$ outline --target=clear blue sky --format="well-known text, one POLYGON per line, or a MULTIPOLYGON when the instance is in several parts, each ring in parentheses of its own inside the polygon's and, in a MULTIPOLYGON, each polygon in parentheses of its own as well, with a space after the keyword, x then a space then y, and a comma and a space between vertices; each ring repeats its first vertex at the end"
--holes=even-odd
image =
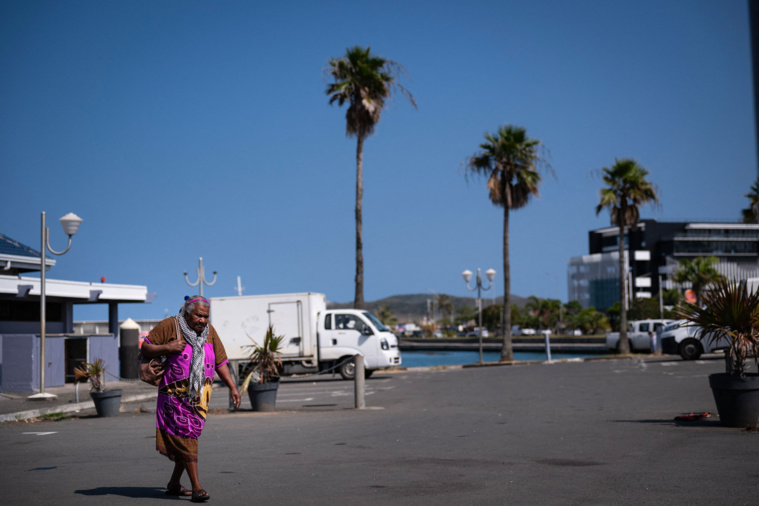
MULTIPOLYGON (((85 219, 71 249, 48 274, 51 278, 146 285, 159 295, 152 305, 122 305, 120 317, 157 318, 176 311, 189 288, 184 282, 185 269, 194 281, 199 256, 219 277, 206 296, 233 295, 240 275, 247 294, 311 291, 325 293, 331 302, 353 300, 355 139, 345 138, 345 109, 328 106, 322 70, 330 57, 340 57, 350 45, 369 45, 375 53, 403 64, 410 75, 402 81, 418 101, 418 111, 400 98, 390 104, 365 148, 364 242, 366 300, 410 293, 469 295, 459 274, 465 269, 497 269, 497 293, 502 293, 502 211, 489 202, 484 180, 465 181, 460 164, 477 149, 485 134, 508 122, 522 126, 549 149, 556 178, 546 178, 539 199, 511 215, 512 293, 566 299, 567 258, 587 253, 587 231, 609 225, 609 214, 594 215, 601 181, 590 174, 624 156, 638 159, 660 190, 661 209, 644 208, 642 216, 664 220, 737 220, 757 171, 747 2, 743 0, 541 1, 318 2, 172 1, 4 1, 0 5, 0 232, 38 249, 40 211, 47 211, 53 248, 66 246, 57 218, 71 211, 85 219)), ((102 306, 76 310, 75 318, 106 319, 107 310, 102 306)))

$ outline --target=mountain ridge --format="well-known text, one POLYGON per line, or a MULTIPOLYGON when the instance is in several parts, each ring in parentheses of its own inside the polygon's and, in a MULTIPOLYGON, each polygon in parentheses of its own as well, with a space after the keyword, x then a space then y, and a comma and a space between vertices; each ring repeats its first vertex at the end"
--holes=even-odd
MULTIPOLYGON (((394 295, 373 301, 366 301, 365 308, 369 311, 376 314, 381 306, 388 306, 390 310, 399 323, 416 322, 421 322, 427 314, 428 302, 443 294, 408 294, 394 295)), ((454 308, 454 315, 459 308, 466 306, 476 308, 476 297, 461 297, 448 295, 454 308)), ((352 301, 347 303, 327 301, 327 308, 332 309, 342 309, 354 307, 352 301)), ((503 304, 503 296, 492 298, 482 297, 482 308, 495 304, 503 304)), ((528 299, 517 295, 512 295, 512 304, 522 308, 528 299)))

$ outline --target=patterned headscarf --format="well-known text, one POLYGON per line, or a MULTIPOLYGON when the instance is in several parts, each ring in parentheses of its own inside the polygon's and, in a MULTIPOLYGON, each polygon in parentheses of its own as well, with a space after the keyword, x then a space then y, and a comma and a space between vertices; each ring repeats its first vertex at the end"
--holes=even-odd
POLYGON ((204 345, 208 337, 210 324, 205 327, 200 335, 191 328, 190 328, 185 318, 184 314, 179 314, 177 318, 183 336, 193 350, 190 369, 189 384, 189 398, 198 398, 204 385, 205 379, 205 352, 204 345))

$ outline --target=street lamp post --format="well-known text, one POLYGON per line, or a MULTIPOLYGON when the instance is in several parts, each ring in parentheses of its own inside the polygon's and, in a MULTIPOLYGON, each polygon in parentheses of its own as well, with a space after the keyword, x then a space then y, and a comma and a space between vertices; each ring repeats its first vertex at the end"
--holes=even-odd
POLYGON ((217 276, 217 272, 213 270, 213 280, 209 283, 205 278, 205 274, 203 264, 203 260, 201 256, 199 259, 199 266, 197 272, 198 279, 193 283, 190 282, 187 276, 187 271, 184 272, 184 276, 187 284, 190 286, 196 286, 200 285, 199 290, 199 294, 202 298, 203 294, 203 285, 212 286, 216 281, 217 276))
POLYGON ((30 400, 52 400, 58 397, 54 394, 45 393, 45 350, 46 328, 46 250, 55 255, 63 255, 70 249, 72 242, 72 238, 76 233, 80 225, 83 220, 74 214, 70 213, 60 218, 61 225, 68 238, 68 243, 66 247, 63 251, 59 252, 54 251, 50 246, 49 239, 49 230, 46 226, 46 212, 41 212, 41 266, 40 291, 40 392, 29 397, 30 400))
POLYGON ((466 283, 467 289, 470 291, 477 291, 478 321, 479 354, 479 363, 483 363, 482 325, 481 290, 487 291, 492 287, 492 283, 497 271, 489 268, 485 273, 489 281, 489 287, 483 287, 482 282, 481 271, 479 267, 477 270, 476 287, 473 288, 469 286, 469 282, 471 279, 473 273, 468 270, 462 271, 462 276, 466 283))

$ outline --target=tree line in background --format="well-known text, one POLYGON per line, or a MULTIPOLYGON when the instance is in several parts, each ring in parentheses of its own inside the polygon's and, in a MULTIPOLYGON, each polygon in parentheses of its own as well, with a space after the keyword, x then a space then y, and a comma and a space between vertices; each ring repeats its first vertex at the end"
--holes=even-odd
MULTIPOLYGON (((464 161, 465 175, 485 177, 489 200, 503 211, 503 227, 502 242, 503 254, 504 304, 483 309, 483 324, 490 327, 501 327, 503 334, 501 361, 513 360, 511 333, 512 324, 561 331, 570 327, 590 332, 602 331, 612 325, 620 329, 620 353, 629 352, 629 343, 626 338, 627 320, 660 316, 658 298, 634 300, 628 310, 624 261, 626 230, 638 223, 641 205, 658 203, 657 189, 647 178, 649 172, 632 158, 616 159, 614 165, 597 170, 605 186, 600 189, 600 200, 596 207, 596 214, 609 210, 611 224, 619 227, 619 280, 620 302, 605 315, 592 308, 583 309, 576 303, 561 304, 559 300, 531 298, 522 310, 511 303, 509 224, 511 211, 525 207, 533 197, 538 197, 543 172, 553 173, 540 140, 530 138, 523 127, 505 124, 494 133, 486 133, 478 151, 464 161)), ((394 91, 400 92, 416 107, 415 98, 397 80, 406 71, 399 63, 371 54, 370 48, 355 47, 347 49, 343 57, 329 59, 324 73, 333 80, 325 90, 331 104, 348 105, 346 113, 346 135, 357 139, 356 155, 355 252, 356 257, 354 308, 365 308, 362 216, 363 180, 363 145, 366 138, 372 135, 387 101, 394 91)), ((721 278, 715 268, 717 258, 709 257, 682 262, 675 280, 681 283, 690 283, 699 301, 704 288, 721 278)), ((744 222, 759 223, 759 178, 746 196, 752 203, 743 213, 744 222)), ((442 319, 452 323, 471 318, 471 314, 445 315, 442 319)), ((377 315, 388 325, 395 319, 384 306, 377 315)), ((661 295, 676 303, 674 295, 665 293, 661 295)), ((444 300, 440 310, 445 312, 444 300)))
MULTIPOLYGON (((600 334, 611 330, 620 331, 622 306, 618 301, 604 312, 592 307, 584 309, 578 301, 563 303, 557 299, 544 299, 531 295, 522 306, 511 304, 510 325, 522 328, 529 328, 538 331, 549 330, 555 334, 569 334, 578 329, 583 334, 600 334)), ((693 291, 696 305, 700 304, 706 288, 725 279, 716 269, 718 259, 714 257, 699 257, 692 260, 682 259, 673 280, 684 288, 689 287, 693 291)), ((440 294, 434 302, 439 318, 424 328, 426 334, 431 335, 436 330, 442 329, 445 335, 454 336, 460 327, 471 329, 478 323, 477 307, 466 305, 454 307, 452 296, 440 294)), ((677 319, 676 306, 683 302, 684 290, 673 289, 663 291, 661 302, 659 296, 634 299, 626 310, 628 320, 659 319, 677 319)), ((482 320, 484 327, 503 335, 503 304, 491 304, 483 309, 482 320)), ((376 316, 390 328, 400 323, 388 304, 383 304, 376 310, 376 316)))

